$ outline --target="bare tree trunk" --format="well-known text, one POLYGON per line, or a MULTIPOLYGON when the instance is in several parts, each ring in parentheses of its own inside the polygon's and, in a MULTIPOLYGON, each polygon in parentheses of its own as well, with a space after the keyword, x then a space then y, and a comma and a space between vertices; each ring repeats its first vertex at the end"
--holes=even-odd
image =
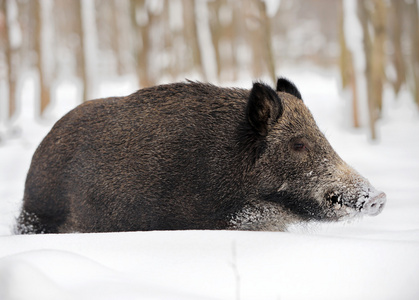
POLYGON ((238 27, 242 26, 241 19, 237 12, 241 9, 242 2, 222 0, 218 1, 208 2, 210 17, 209 19, 210 23, 212 43, 215 51, 215 57, 217 69, 217 76, 220 81, 227 80, 237 80, 237 75, 238 60, 237 55, 237 42, 240 37, 238 27))
POLYGON ((392 23, 393 33, 392 37, 394 50, 393 61, 394 66, 396 71, 396 78, 393 84, 394 90, 396 94, 398 94, 402 85, 402 84, 406 82, 406 73, 405 64, 403 58, 401 38, 402 36, 402 23, 403 19, 402 10, 404 3, 403 1, 396 0, 392 0, 391 4, 393 11, 393 21, 392 23))
POLYGON ((166 53, 170 58, 169 60, 162 70, 163 73, 170 75, 171 78, 174 78, 176 75, 177 68, 173 62, 176 60, 176 54, 174 50, 173 52, 174 45, 173 43, 176 38, 176 34, 177 34, 173 28, 171 28, 170 20, 170 16, 171 12, 170 11, 171 7, 168 0, 163 0, 164 9, 160 17, 160 22, 164 24, 162 24, 163 30, 162 39, 164 42, 163 48, 166 53))
POLYGON ((221 78, 222 66, 222 62, 220 50, 220 42, 223 29, 220 23, 219 18, 219 13, 220 7, 222 3, 221 1, 214 1, 208 3, 209 13, 210 11, 211 16, 210 20, 210 24, 212 43, 214 48, 217 67, 217 78, 219 79, 221 78))
POLYGON ((258 0, 258 4, 260 13, 260 20, 262 28, 263 42, 263 47, 265 50, 264 56, 267 69, 270 77, 273 83, 275 83, 276 79, 275 62, 272 48, 272 44, 271 39, 272 39, 271 30, 270 18, 267 14, 267 10, 266 6, 265 1, 258 0))
POLYGON ((349 55, 350 57, 350 52, 347 46, 345 38, 344 23, 344 19, 345 17, 343 11, 343 6, 340 13, 339 32, 340 56, 339 63, 341 78, 341 80, 342 88, 346 88, 350 79, 350 75, 349 68, 350 60, 349 55))
POLYGON ((240 39, 240 30, 238 29, 239 25, 241 28, 241 19, 239 9, 241 2, 233 1, 229 1, 232 12, 232 22, 230 28, 229 38, 232 44, 232 55, 231 59, 232 77, 233 81, 237 80, 240 64, 238 56, 238 42, 240 39))
POLYGON ((124 73, 124 69, 122 57, 122 51, 119 37, 121 33, 120 32, 120 23, 119 18, 121 18, 120 13, 120 9, 118 3, 120 1, 114 0, 110 3, 111 7, 112 36, 111 41, 112 39, 111 46, 113 51, 116 58, 117 72, 118 75, 122 75, 124 73))
POLYGON ((77 0, 73 2, 74 4, 74 10, 76 23, 75 32, 78 36, 79 42, 79 46, 76 50, 77 70, 78 76, 81 78, 83 85, 82 101, 87 101, 90 94, 89 91, 90 88, 87 76, 86 66, 87 67, 85 55, 85 43, 83 26, 82 9, 82 5, 81 0, 77 0))
POLYGON ((135 46, 135 53, 137 69, 137 73, 140 87, 145 87, 150 86, 154 84, 154 80, 149 76, 149 59, 150 43, 149 32, 152 25, 153 20, 153 16, 148 10, 146 6, 145 0, 131 0, 131 18, 135 33, 137 42, 135 46))
POLYGON ((353 125, 356 129, 360 126, 358 100, 358 93, 357 88, 355 71, 353 63, 353 59, 351 51, 347 47, 344 28, 344 19, 343 8, 342 6, 339 28, 339 38, 341 54, 340 55, 340 67, 342 84, 342 88, 346 88, 349 84, 352 92, 352 117, 353 125))
POLYGON ((245 15, 246 20, 245 21, 246 26, 245 41, 246 46, 251 50, 252 54, 251 65, 252 75, 256 77, 261 77, 263 73, 263 69, 262 67, 263 63, 262 56, 262 51, 261 46, 263 42, 260 32, 260 26, 261 28, 259 12, 257 1, 260 0, 252 0, 245 3, 247 4, 244 8, 246 12, 245 15))
POLYGON ((198 30, 196 14, 196 1, 192 0, 183 0, 184 14, 186 23, 184 27, 185 29, 185 36, 191 48, 193 60, 193 66, 203 77, 205 82, 208 79, 207 76, 202 59, 200 45, 199 46, 198 30))
POLYGON ((8 97, 8 112, 7 114, 9 119, 13 117, 16 111, 16 92, 17 68, 13 61, 13 50, 11 47, 9 35, 9 29, 10 31, 8 20, 8 9, 7 0, 0 0, 0 10, 4 17, 4 26, 0 26, 0 28, 2 27, 0 34, 3 33, 3 40, 2 44, 4 44, 4 51, 6 60, 7 70, 8 97))
POLYGON ((376 131, 373 110, 374 112, 373 103, 373 92, 371 80, 371 54, 372 44, 371 39, 368 28, 368 20, 367 1, 362 0, 358 0, 358 13, 361 24, 363 30, 363 34, 364 50, 366 61, 366 71, 365 69, 367 84, 367 95, 369 118, 369 125, 370 129, 371 137, 374 141, 376 138, 376 131))
POLYGON ((41 1, 34 1, 35 7, 34 12, 35 10, 35 37, 36 35, 35 42, 35 51, 37 54, 37 60, 36 66, 38 70, 39 74, 40 99, 40 112, 41 116, 42 116, 46 108, 50 102, 50 89, 45 70, 45 65, 43 59, 43 51, 42 47, 43 33, 43 23, 42 6, 41 1))
POLYGON ((358 0, 359 15, 363 30, 364 40, 364 50, 366 57, 366 72, 368 96, 369 123, 370 127, 371 139, 374 140, 377 138, 376 127, 376 121, 378 118, 381 110, 383 81, 384 73, 384 55, 385 27, 385 6, 382 0, 370 0, 368 1, 358 0), (370 36, 369 27, 369 21, 372 21, 373 31, 373 37, 370 36), (373 11, 369 11, 368 8, 372 8, 373 11))
POLYGON ((373 121, 375 122, 380 116, 382 109, 382 105, 383 87, 385 79, 385 59, 384 46, 386 39, 386 6, 383 0, 373 0, 374 10, 371 17, 374 30, 374 38, 372 46, 371 63, 371 72, 373 88, 373 121))
POLYGON ((418 0, 414 0, 410 5, 412 6, 410 10, 412 15, 412 20, 411 37, 412 53, 411 62, 413 70, 413 82, 414 100, 419 107, 419 27, 418 4, 418 0))
POLYGON ((250 36, 250 41, 247 42, 252 49, 252 67, 254 76, 259 77, 267 72, 273 83, 276 81, 275 66, 273 55, 271 42, 270 21, 269 17, 267 15, 265 2, 261 0, 253 0, 247 8, 247 19, 248 36, 250 36))
POLYGON ((355 70, 353 64, 352 55, 350 55, 350 58, 351 62, 349 68, 350 66, 350 81, 352 92, 352 97, 353 97, 352 101, 353 121, 353 126, 356 128, 360 127, 359 107, 358 100, 358 92, 356 80, 355 70))

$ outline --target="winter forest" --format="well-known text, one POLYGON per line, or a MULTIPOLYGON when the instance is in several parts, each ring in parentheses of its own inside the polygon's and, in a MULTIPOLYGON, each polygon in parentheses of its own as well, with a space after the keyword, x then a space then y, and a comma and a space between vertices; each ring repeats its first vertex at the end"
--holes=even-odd
POLYGON ((310 300, 361 299, 375 300, 419 299, 419 0, 0 0, 0 300, 54 299, 141 299, 310 300), (295 83, 320 129, 337 154, 375 187, 386 194, 387 201, 381 214, 337 222, 314 222, 290 225, 285 232, 219 230, 194 230, 18 235, 15 230, 24 195, 25 181, 33 154, 42 140, 60 118, 81 103, 92 99, 128 95, 144 87, 187 80, 206 82, 225 87, 252 88, 252 82, 261 80, 274 88, 277 77, 284 76, 295 83))
POLYGON ((57 89, 64 80, 73 80, 79 88, 78 102, 97 97, 98 86, 104 81, 124 77, 134 78, 137 88, 187 79, 221 83, 262 78, 273 82, 285 66, 307 63, 324 68, 340 68, 340 88, 350 90, 351 114, 353 127, 368 126, 372 139, 376 138, 375 123, 381 116, 383 87, 391 86, 396 95, 403 88, 408 90, 415 102, 419 106, 419 24, 417 0, 379 0, 357 1, 355 6, 349 1, 324 0, 320 1, 262 0, 231 1, 155 0, 103 0, 99 1, 63 0, 0 0, 0 98, 0 123, 7 127, 18 116, 23 83, 29 77, 35 82, 36 106, 34 118, 43 118, 45 110, 51 102, 56 100, 57 89))

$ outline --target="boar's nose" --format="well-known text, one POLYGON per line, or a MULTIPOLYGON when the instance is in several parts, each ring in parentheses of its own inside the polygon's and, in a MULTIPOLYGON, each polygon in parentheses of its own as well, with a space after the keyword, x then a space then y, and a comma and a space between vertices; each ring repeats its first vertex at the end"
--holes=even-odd
POLYGON ((364 204, 362 210, 365 214, 369 215, 374 216, 378 215, 383 210, 386 200, 386 195, 384 192, 380 192, 376 194, 371 196, 370 197, 364 204))

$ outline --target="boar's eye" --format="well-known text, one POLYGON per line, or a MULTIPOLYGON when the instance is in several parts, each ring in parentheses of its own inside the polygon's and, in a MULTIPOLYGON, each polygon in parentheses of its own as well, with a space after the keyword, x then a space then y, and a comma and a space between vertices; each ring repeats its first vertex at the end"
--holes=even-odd
POLYGON ((293 151, 298 152, 303 152, 307 150, 308 150, 308 144, 306 139, 301 137, 297 137, 290 140, 290 147, 293 151))
POLYGON ((294 142, 293 147, 294 150, 297 151, 302 151, 306 149, 306 145, 302 142, 294 142))
POLYGON ((310 145, 308 140, 306 138, 302 137, 294 137, 296 138, 292 138, 289 143, 289 148, 291 151, 299 153, 308 151, 310 147, 308 146, 310 145))

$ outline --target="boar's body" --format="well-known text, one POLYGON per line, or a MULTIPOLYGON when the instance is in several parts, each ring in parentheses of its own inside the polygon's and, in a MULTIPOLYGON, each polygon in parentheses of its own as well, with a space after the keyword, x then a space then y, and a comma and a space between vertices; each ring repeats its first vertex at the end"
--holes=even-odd
POLYGON ((287 81, 278 82, 277 93, 262 83, 255 83, 252 90, 220 88, 209 84, 193 83, 179 83, 143 89, 127 97, 100 99, 84 103, 59 120, 35 152, 26 182, 23 207, 18 222, 18 232, 23 233, 90 232, 152 230, 209 229, 285 230, 287 224, 302 220, 336 220, 363 210, 368 198, 380 199, 380 211, 385 197, 371 190, 364 179, 359 180, 356 173, 340 160, 318 129, 295 87, 287 81), (336 176, 357 177, 348 181, 344 190, 336 184, 336 176), (343 200, 348 193, 352 193, 350 201, 343 200), (346 192, 351 185, 356 191, 346 192), (360 201, 361 193, 368 194, 360 201))
POLYGON ((238 125, 244 118, 244 111, 249 92, 245 90, 219 88, 202 84, 174 84, 145 89, 124 98, 110 98, 87 102, 70 112, 57 123, 36 151, 27 179, 24 202, 25 214, 34 214, 39 221, 39 230, 48 232, 87 231, 111 231, 165 229, 225 228, 227 215, 242 206, 247 194, 251 193, 251 182, 243 183, 243 175, 247 167, 239 157, 237 134, 238 125))

